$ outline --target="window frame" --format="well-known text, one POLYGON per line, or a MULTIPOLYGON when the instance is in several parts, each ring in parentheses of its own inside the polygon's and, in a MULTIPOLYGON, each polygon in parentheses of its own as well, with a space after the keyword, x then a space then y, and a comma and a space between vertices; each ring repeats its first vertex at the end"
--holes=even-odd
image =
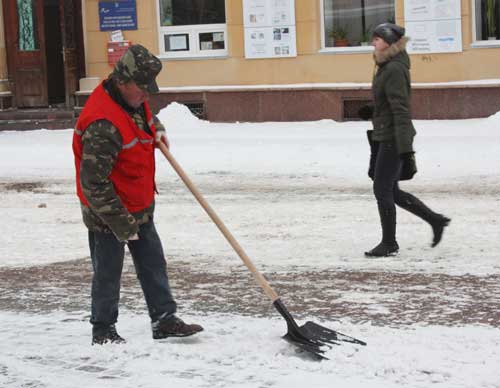
POLYGON ((500 39, 492 40, 478 40, 477 37, 476 8, 476 0, 471 0, 471 7, 472 13, 471 11, 472 23, 472 41, 469 47, 476 48, 496 48, 500 47, 500 39))
MULTIPOLYGON (((324 0, 320 0, 320 38, 321 40, 319 53, 326 54, 347 54, 366 53, 370 53, 374 51, 374 47, 370 45, 366 46, 338 47, 326 47, 325 37, 324 0)), ((397 14, 398 1, 394 0, 395 18, 397 14)))
POLYGON ((158 42, 159 53, 158 57, 161 59, 174 59, 219 58, 228 56, 228 45, 227 22, 228 9, 227 0, 224 1, 226 19, 226 23, 173 26, 161 26, 160 13, 160 0, 155 0, 156 4, 157 12, 158 42), (224 34, 224 49, 210 50, 201 50, 199 36, 202 33, 212 33, 220 32, 224 34), (187 34, 189 38, 189 51, 165 51, 165 35, 176 35, 178 34, 187 34))

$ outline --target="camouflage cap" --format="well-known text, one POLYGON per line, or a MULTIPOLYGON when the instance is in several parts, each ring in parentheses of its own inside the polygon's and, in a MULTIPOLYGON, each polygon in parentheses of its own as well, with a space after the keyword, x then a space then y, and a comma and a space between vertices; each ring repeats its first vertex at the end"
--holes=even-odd
POLYGON ((113 71, 113 75, 121 81, 133 81, 142 89, 150 93, 158 93, 159 89, 155 79, 162 68, 161 61, 147 50, 144 46, 137 44, 130 46, 130 47, 117 62, 113 71))

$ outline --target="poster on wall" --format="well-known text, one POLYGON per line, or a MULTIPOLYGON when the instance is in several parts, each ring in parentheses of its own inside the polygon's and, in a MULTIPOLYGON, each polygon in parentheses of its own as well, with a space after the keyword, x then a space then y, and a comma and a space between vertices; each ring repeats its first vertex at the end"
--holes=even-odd
POLYGON ((460 0, 405 0, 405 20, 418 21, 424 21, 434 19, 434 20, 443 19, 459 19, 461 16, 460 12, 461 10, 461 4, 460 0))
POLYGON ((137 30, 137 19, 136 0, 116 0, 114 1, 99 1, 98 5, 99 9, 99 21, 100 31, 125 30, 137 30))
POLYGON ((244 31, 245 41, 245 56, 247 59, 268 58, 293 57, 297 56, 296 49, 295 6, 294 0, 243 0, 244 31))
POLYGON ((405 12, 405 19, 406 35, 410 37, 408 47, 408 52, 414 54, 462 52, 461 0, 405 0, 404 6, 405 12))

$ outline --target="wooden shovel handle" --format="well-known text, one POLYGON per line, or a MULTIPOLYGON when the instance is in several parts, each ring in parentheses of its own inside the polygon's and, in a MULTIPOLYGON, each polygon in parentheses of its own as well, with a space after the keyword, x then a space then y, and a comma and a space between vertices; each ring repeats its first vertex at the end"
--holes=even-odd
POLYGON ((270 285, 261 273, 256 268, 243 249, 222 221, 197 189, 184 171, 172 155, 164 143, 159 143, 158 146, 160 150, 184 183, 194 196, 221 232, 256 279, 265 292, 273 302, 280 298, 278 294, 272 289, 270 285))

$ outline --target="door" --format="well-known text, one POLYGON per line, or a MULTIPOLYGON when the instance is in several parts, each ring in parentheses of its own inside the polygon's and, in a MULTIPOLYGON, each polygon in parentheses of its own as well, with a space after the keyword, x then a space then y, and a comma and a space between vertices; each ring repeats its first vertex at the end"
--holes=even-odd
POLYGON ((15 103, 19 108, 48 106, 47 77, 47 70, 45 50, 44 25, 44 5, 42 0, 3 0, 4 12, 5 28, 9 77, 13 85, 15 103))
POLYGON ((60 0, 59 3, 60 17, 62 40, 62 50, 64 69, 66 104, 67 107, 74 107, 74 95, 78 88, 79 74, 80 67, 79 66, 78 38, 77 29, 77 18, 79 2, 78 0, 60 0))

